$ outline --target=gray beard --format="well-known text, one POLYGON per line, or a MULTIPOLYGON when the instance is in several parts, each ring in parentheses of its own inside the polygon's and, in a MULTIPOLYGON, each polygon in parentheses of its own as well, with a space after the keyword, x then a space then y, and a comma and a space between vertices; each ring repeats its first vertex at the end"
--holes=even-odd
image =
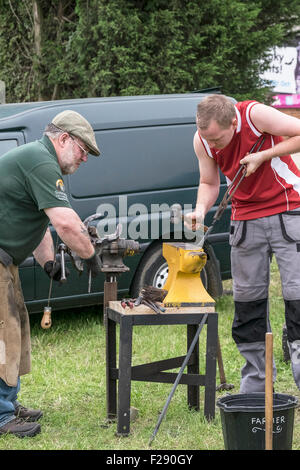
POLYGON ((69 162, 69 156, 73 157, 73 151, 69 152, 71 153, 67 152, 66 155, 61 159, 64 160, 65 158, 65 161, 62 161, 60 166, 63 175, 72 174, 77 170, 77 166, 75 163, 71 162, 69 162))
POLYGON ((77 169, 76 165, 65 165, 60 169, 62 170, 62 174, 65 175, 71 174, 75 173, 75 172, 78 168, 77 169))

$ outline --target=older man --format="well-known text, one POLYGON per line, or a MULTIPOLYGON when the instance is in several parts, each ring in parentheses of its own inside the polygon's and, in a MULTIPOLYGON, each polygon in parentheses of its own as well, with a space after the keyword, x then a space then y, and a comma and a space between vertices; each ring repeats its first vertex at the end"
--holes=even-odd
POLYGON ((48 226, 50 221, 62 241, 82 258, 86 260, 87 267, 95 275, 98 270, 97 258, 87 232, 80 218, 71 207, 64 189, 63 175, 74 173, 82 162, 86 162, 89 154, 100 156, 92 127, 86 119, 77 112, 66 110, 56 116, 46 128, 43 137, 39 140, 19 147, 0 157, 1 184, 0 189, 0 371, 0 434, 10 433, 20 437, 37 435, 41 429, 37 420, 43 415, 40 410, 28 409, 19 404, 17 397, 20 387, 20 376, 30 372, 30 333, 29 320, 20 285, 18 267, 31 253, 49 276, 56 280, 60 279, 60 263, 54 263, 54 248, 51 234, 48 226))
MULTIPOLYGON (((289 344, 292 360, 292 370, 296 384, 300 389, 300 357, 297 350, 300 340, 300 173, 289 154, 300 151, 300 120, 282 113, 275 109, 255 101, 245 101, 234 104, 230 99, 222 95, 211 95, 199 103, 197 111, 197 131, 194 137, 194 149, 199 161, 200 181, 196 206, 196 210, 187 216, 195 224, 197 220, 201 222, 219 194, 219 167, 230 183, 243 163, 245 167, 246 176, 237 189, 232 200, 232 208, 230 238, 235 313, 232 330, 232 334, 239 350, 245 359, 245 365, 241 372, 241 392, 247 393, 264 391, 265 367, 265 332, 269 329, 268 306, 269 269, 271 256, 274 252, 280 270, 289 344), (249 155, 251 148, 265 136, 265 140, 260 150, 249 155), (289 137, 284 140, 281 136, 289 137)), ((274 365, 274 381, 276 373, 274 365)))

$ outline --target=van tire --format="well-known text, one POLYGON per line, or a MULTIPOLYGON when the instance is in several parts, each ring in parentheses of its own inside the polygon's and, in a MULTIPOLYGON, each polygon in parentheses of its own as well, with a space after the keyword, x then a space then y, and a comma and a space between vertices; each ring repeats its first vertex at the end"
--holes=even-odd
MULTIPOLYGON (((162 243, 158 242, 149 247, 142 259, 133 279, 130 291, 132 297, 134 298, 138 297, 140 290, 147 285, 163 288, 165 282, 167 278, 168 270, 167 262, 162 255, 162 243)), ((220 272, 219 262, 215 255, 211 246, 208 243, 205 247, 205 251, 207 254, 207 261, 201 272, 201 278, 205 288, 211 296, 215 299, 221 296, 223 292, 222 282, 220 272)))

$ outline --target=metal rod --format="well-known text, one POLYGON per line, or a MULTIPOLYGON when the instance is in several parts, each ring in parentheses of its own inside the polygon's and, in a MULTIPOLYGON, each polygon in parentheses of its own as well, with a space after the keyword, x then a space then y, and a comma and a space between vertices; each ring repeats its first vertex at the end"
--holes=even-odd
MULTIPOLYGON (((51 327, 52 323, 51 315, 52 313, 52 309, 50 306, 50 300, 52 292, 53 279, 54 278, 50 277, 50 281, 48 295, 48 300, 47 305, 48 306, 44 307, 43 316, 41 322, 41 326, 43 329, 47 329, 51 327)), ((56 255, 58 247, 58 236, 57 234, 56 241, 56 242, 54 250, 54 254, 53 267, 55 266, 56 260, 56 255)))
POLYGON ((207 319, 208 315, 209 314, 205 314, 202 319, 199 325, 193 340, 179 372, 177 376, 171 391, 169 395, 162 411, 159 417, 156 427, 153 432, 149 442, 150 447, 159 429, 161 423, 166 413, 171 400, 174 394, 178 384, 181 378, 185 368, 189 360, 192 353, 197 342, 202 329, 207 319))
POLYGON ((63 243, 61 243, 58 250, 60 254, 61 258, 61 276, 60 283, 64 283, 67 281, 65 265, 65 253, 67 248, 65 244, 63 243))
MULTIPOLYGON (((48 294, 48 298, 47 307, 50 307, 50 297, 51 299, 52 289, 53 279, 54 278, 50 277, 49 289, 48 294)), ((53 269, 55 267, 56 261, 56 254, 58 250, 58 236, 57 234, 56 241, 56 242, 54 250, 53 269)))

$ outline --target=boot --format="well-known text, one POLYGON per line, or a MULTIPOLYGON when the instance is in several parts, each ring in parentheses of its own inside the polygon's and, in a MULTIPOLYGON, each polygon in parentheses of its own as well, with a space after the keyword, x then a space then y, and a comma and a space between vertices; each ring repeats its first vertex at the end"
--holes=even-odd
POLYGON ((20 438, 27 437, 32 437, 41 432, 41 428, 39 424, 34 422, 35 423, 28 422, 18 418, 15 418, 0 428, 0 435, 3 434, 12 434, 20 438))
POLYGON ((43 415, 42 411, 38 409, 33 409, 27 408, 19 404, 15 406, 15 417, 20 418, 29 422, 34 422, 41 418, 43 415))

